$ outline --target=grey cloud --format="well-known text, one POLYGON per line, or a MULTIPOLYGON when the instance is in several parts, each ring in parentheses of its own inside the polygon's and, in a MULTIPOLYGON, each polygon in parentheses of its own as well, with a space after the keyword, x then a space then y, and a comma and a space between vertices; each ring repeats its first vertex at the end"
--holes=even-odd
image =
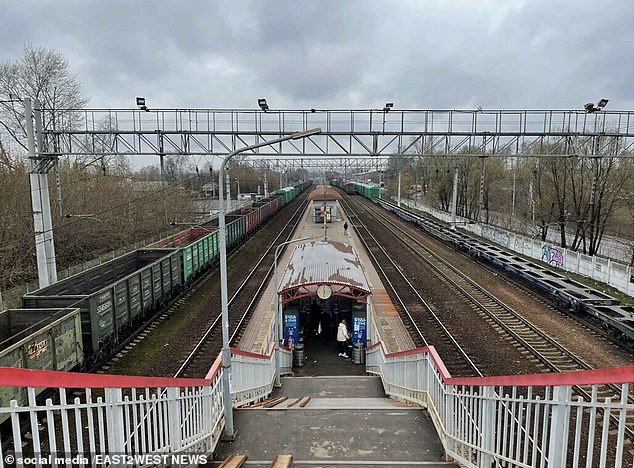
POLYGON ((401 108, 485 107, 490 108, 572 108, 602 97, 609 97, 611 109, 634 109, 634 1, 606 0, 599 5, 593 0, 532 1, 484 0, 476 2, 364 1, 202 1, 192 2, 110 1, 74 2, 63 0, 52 2, 3 2, 0 12, 8 27, 0 32, 0 61, 18 57, 25 41, 63 51, 76 71, 93 106, 129 106, 134 95, 143 92, 156 106, 255 107, 257 97, 267 97, 276 108, 315 107, 379 107, 389 100, 401 108))

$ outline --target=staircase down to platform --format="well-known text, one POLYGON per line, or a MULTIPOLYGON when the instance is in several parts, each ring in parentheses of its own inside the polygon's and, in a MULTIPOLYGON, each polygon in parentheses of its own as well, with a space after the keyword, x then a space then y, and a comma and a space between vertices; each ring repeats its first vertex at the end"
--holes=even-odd
POLYGON ((375 466, 424 467, 457 466, 444 461, 444 451, 430 418, 424 409, 386 398, 380 378, 371 376, 322 376, 318 377, 287 377, 282 379, 282 387, 276 390, 267 401, 234 412, 235 441, 219 443, 214 457, 219 461, 232 454, 242 454, 248 457, 245 466, 270 467, 278 454, 291 454, 293 467, 311 466, 364 467, 375 466))

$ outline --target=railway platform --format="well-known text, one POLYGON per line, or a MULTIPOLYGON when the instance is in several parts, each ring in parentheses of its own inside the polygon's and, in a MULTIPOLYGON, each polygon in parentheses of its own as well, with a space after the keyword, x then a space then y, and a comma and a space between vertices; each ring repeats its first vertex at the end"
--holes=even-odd
MULTIPOLYGON (((272 338, 276 288, 272 284, 239 347, 231 349, 231 367, 222 368, 220 355, 204 379, 180 379, 42 371, 0 367, 0 390, 16 386, 23 394, 25 403, 14 401, 0 409, 0 436, 12 444, 0 446, 0 468, 10 459, 34 453, 48 453, 63 457, 85 456, 87 466, 95 455, 133 457, 151 454, 168 464, 203 464, 218 466, 215 461, 240 452, 248 456, 246 466, 269 466, 281 454, 293 455, 293 466, 399 466, 461 466, 477 468, 496 466, 634 466, 632 424, 634 406, 629 398, 634 381, 634 366, 563 373, 459 378, 450 375, 434 347, 414 348, 399 338, 407 334, 367 258, 351 226, 347 234, 342 231, 346 217, 335 200, 330 200, 335 213, 326 234, 350 264, 344 278, 358 281, 337 290, 367 305, 368 337, 363 363, 337 356, 334 341, 307 333, 301 365, 294 366, 293 348, 280 349, 277 358, 283 376, 280 387, 275 387, 276 364, 272 338), (225 433, 225 389, 232 399, 235 435, 225 433), (55 396, 42 402, 35 391, 48 387, 55 396), (587 387, 589 398, 575 394, 578 387, 587 387), (230 388, 224 389, 224 372, 230 372, 230 388), (605 386, 611 385, 610 398, 604 395, 605 386), (353 247, 359 261, 349 257, 353 247), (233 436, 230 443, 222 436, 233 436)), ((285 294, 310 293, 317 284, 293 282, 296 277, 316 279, 320 269, 312 269, 310 249, 289 249, 277 266, 284 272, 277 289, 285 294)), ((315 202, 295 238, 323 236, 323 225, 314 222, 315 202)), ((354 305, 351 298, 342 296, 338 307, 354 305)), ((330 252, 317 240, 322 255, 330 252)), ((151 458, 140 464, 156 464, 151 458)), ((319 260, 332 261, 326 254, 319 260)), ((325 299, 321 306, 329 310, 325 299)))
MULTIPOLYGON (((371 293, 371 303, 368 307, 368 313, 372 315, 378 334, 386 345, 389 352, 398 352, 414 348, 414 344, 389 297, 385 288, 352 224, 338 202, 339 195, 330 187, 319 186, 309 195, 310 203, 293 237, 295 239, 307 239, 307 243, 320 241, 352 247, 354 256, 358 259, 361 273, 367 282, 371 293), (317 223, 314 219, 315 210, 326 200, 333 209, 333 217, 329 223, 317 223), (344 231, 346 222, 349 227, 344 231)), ((272 333, 274 320, 276 285, 271 281, 257 304, 255 311, 237 346, 241 349, 256 353, 265 353, 272 343, 273 338, 272 333)), ((278 270, 283 272, 289 268, 289 264, 293 258, 297 261, 300 256, 293 256, 295 245, 291 244, 278 260, 278 270)), ((321 283, 328 283, 329 278, 317 276, 327 271, 318 267, 310 266, 314 269, 318 269, 312 279, 321 283)), ((310 256, 309 251, 304 256, 310 256)))

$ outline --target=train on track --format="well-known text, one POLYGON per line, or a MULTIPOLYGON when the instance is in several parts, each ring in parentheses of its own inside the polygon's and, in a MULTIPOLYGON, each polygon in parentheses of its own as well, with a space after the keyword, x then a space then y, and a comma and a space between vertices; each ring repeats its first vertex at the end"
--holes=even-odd
MULTIPOLYGON (((218 219, 186 229, 159 241, 67 278, 47 287, 26 294, 22 299, 22 308, 0 312, 0 366, 6 366, 50 370, 89 369, 110 357, 123 341, 136 334, 145 323, 192 287, 195 280, 219 262, 218 236, 218 219)), ((227 236, 227 250, 235 248, 279 210, 312 185, 312 181, 306 181, 295 186, 282 188, 266 198, 254 202, 251 206, 226 214, 227 236)), ((7 405, 10 400, 19 396, 11 392, 18 389, 0 387, 0 404, 7 405)))
POLYGON ((498 247, 485 243, 441 223, 420 215, 387 200, 380 198, 378 186, 357 182, 349 182, 340 186, 345 192, 359 194, 381 205, 384 209, 393 212, 403 219, 418 226, 423 230, 447 243, 453 247, 462 250, 478 260, 485 261, 502 270, 526 282, 537 289, 554 303, 558 309, 575 313, 585 312, 599 319, 603 327, 615 338, 631 349, 634 347, 634 306, 622 305, 619 300, 596 289, 580 283, 564 275, 498 247))

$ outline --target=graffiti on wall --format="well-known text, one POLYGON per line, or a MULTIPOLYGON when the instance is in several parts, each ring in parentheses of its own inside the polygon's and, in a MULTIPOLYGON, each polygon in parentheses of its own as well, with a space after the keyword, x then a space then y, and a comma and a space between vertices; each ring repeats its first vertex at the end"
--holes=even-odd
POLYGON ((482 236, 491 240, 501 245, 506 247, 510 247, 511 241, 509 232, 497 227, 489 225, 483 225, 482 230, 482 236))
POLYGON ((520 252, 530 251, 531 249, 531 244, 523 237, 516 237, 514 241, 513 250, 520 252))
POLYGON ((542 260, 550 264, 559 268, 563 268, 564 262, 563 251, 557 248, 547 245, 543 245, 542 250, 542 260))

